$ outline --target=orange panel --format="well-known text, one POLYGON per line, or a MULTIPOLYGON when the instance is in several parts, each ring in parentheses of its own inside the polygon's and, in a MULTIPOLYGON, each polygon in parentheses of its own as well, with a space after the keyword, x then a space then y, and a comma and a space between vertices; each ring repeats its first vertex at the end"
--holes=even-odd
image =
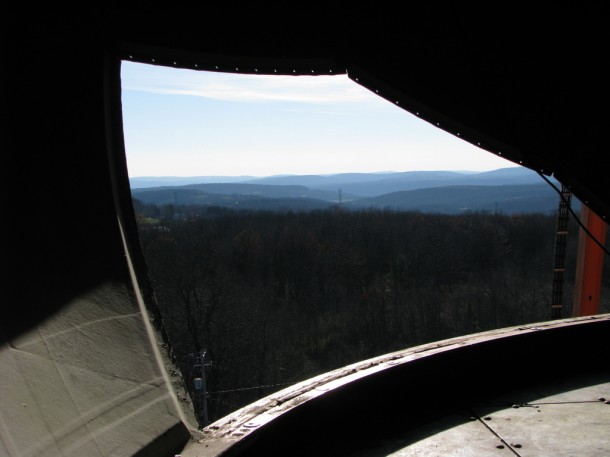
MULTIPOLYGON (((581 229, 579 239, 574 298, 573 315, 578 316, 594 315, 599 313, 603 269, 605 253, 596 242, 581 229)), ((590 232, 600 243, 605 244, 607 223, 598 216, 586 206, 582 204, 581 215, 581 220, 590 232)))

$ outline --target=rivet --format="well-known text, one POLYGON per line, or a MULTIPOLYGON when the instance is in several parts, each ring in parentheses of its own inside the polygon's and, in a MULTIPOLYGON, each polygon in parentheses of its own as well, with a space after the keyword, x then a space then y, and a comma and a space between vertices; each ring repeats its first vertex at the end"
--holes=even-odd
POLYGON ((498 156, 499 154, 501 157, 502 153, 503 152, 498 152, 498 156))
POLYGON ((194 64, 195 68, 198 68, 198 64, 194 64))
POLYGON ((515 409, 520 408, 520 406, 516 404, 513 404, 515 405, 511 405, 513 406, 511 407, 515 409))
POLYGON ((330 73, 334 73, 333 72, 332 68, 331 70, 329 70, 330 73))
POLYGON ((440 123, 438 122, 435 124, 438 126, 440 126, 440 123))
POLYGON ((400 103, 397 101, 394 103, 398 105, 400 103))
POLYGON ((458 136, 460 136, 460 133, 458 132, 455 134, 458 136))
POLYGON ((277 73, 277 69, 274 69, 274 72, 277 73))
POLYGON ((133 56, 131 55, 128 56, 130 57, 128 58, 133 59, 133 56))
POLYGON ((500 444, 495 447, 499 449, 504 449, 504 445, 500 444))
POLYGON ((481 146, 481 143, 479 142, 476 143, 478 144, 476 145, 481 146))
POLYGON ((173 64, 176 65, 176 61, 174 61, 173 64))
POLYGON ((517 443, 518 444, 514 444, 513 447, 518 448, 522 448, 522 445, 517 443))
POLYGON ((606 400, 605 403, 606 404, 610 404, 610 400, 606 400))
POLYGON ((296 70, 293 69, 293 73, 296 73, 296 70))
POLYGON ((216 66, 215 65, 215 69, 218 69, 220 67, 216 66))
POLYGON ((521 164, 524 162, 521 160, 518 162, 521 164))
POLYGON ((355 81, 358 81, 360 79, 356 78, 355 77, 355 81))
POLYGON ((258 70, 259 69, 255 68, 255 72, 258 72, 258 70))
POLYGON ((239 68, 237 67, 234 69, 237 71, 239 71, 239 68))
POLYGON ((153 64, 155 61, 155 59, 152 59, 153 64))
POLYGON ((490 416, 486 416, 486 417, 483 418, 488 421, 492 419, 490 416))
POLYGON ((376 88, 375 92, 378 93, 379 92, 376 88))
POLYGON ((414 113, 418 116, 419 116, 419 112, 414 113))

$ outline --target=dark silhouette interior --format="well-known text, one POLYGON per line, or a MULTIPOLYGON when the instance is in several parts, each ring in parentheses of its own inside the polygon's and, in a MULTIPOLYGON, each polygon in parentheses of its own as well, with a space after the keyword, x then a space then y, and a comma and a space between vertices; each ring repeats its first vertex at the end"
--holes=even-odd
MULTIPOLYGON (((342 73, 417 116, 484 149, 559 180, 603 219, 610 215, 607 169, 601 164, 607 142, 604 104, 608 89, 605 67, 607 16, 601 5, 554 3, 523 7, 482 3, 408 4, 403 11, 380 5, 340 7, 332 4, 271 7, 248 5, 180 7, 171 5, 134 9, 104 5, 53 11, 9 9, 3 29, 2 113, 3 197, 8 232, 3 236, 7 289, 0 309, 1 353, 15 362, 14 370, 0 376, 7 398, 34 398, 38 409, 2 404, 0 415, 6 423, 32 423, 34 416, 46 424, 49 446, 29 443, 10 430, 1 433, 0 455, 73 455, 86 440, 96 443, 94 455, 172 455, 187 442, 189 433, 163 383, 156 386, 167 395, 164 408, 145 400, 152 418, 172 418, 158 427, 136 425, 124 415, 108 419, 117 435, 106 437, 108 425, 92 424, 87 429, 53 430, 54 424, 72 416, 86 424, 93 412, 77 407, 63 415, 43 400, 53 395, 53 387, 44 394, 34 383, 14 381, 13 373, 45 376, 48 360, 54 367, 76 367, 89 355, 64 355, 61 344, 46 355, 36 353, 37 368, 30 372, 19 350, 20 342, 56 323, 70 309, 79 309, 70 325, 81 330, 102 319, 92 313, 88 293, 103 286, 110 290, 99 303, 152 322, 156 341, 128 343, 140 324, 125 335, 124 360, 104 345, 103 330, 95 333, 105 377, 116 379, 120 363, 128 369, 142 363, 160 372, 165 369, 136 355, 138 344, 167 348, 141 256, 130 197, 122 134, 120 94, 120 62, 124 60, 211 71, 300 75, 342 73), (119 226, 120 219, 148 314, 138 309, 133 288, 119 226), (86 437, 68 444, 63 437, 86 437), (151 446, 159 438, 165 445, 151 446)), ((536 383, 555 375, 570 376, 601 369, 598 358, 587 349, 607 345, 609 321, 590 321, 571 329, 551 328, 530 340, 506 337, 494 350, 527 368, 522 376, 500 366, 489 369, 492 348, 486 345, 432 359, 353 386, 293 411, 261 440, 261 449, 277 450, 308 435, 312 447, 321 432, 351 414, 356 418, 370 417, 371 409, 359 411, 354 400, 388 385, 384 395, 396 392, 406 379, 416 379, 423 399, 440 387, 435 380, 456 364, 468 367, 447 391, 448 403, 434 402, 433 416, 477 396, 505 389, 514 381, 536 383), (556 346, 561 348, 537 370, 539 358, 556 346), (477 381, 483 369, 491 370, 484 390, 477 381), (316 424, 312 419, 330 411, 335 412, 316 424), (467 386, 464 397, 458 397, 459 389, 467 386)), ((107 385, 81 385, 101 405, 107 405, 107 385)), ((78 403, 68 376, 47 380, 78 403)), ((343 445, 356 439, 361 428, 342 426, 343 445)), ((377 423, 386 426, 404 410, 390 407, 377 423)))

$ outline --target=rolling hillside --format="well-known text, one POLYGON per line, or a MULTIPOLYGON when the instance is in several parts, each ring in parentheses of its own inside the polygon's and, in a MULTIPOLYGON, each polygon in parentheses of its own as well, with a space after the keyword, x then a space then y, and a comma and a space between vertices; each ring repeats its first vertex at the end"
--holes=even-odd
POLYGON ((370 208, 455 214, 467 212, 537 213, 547 213, 555 211, 558 205, 558 194, 533 171, 520 168, 509 168, 484 173, 434 172, 414 172, 373 174, 355 173, 327 176, 277 176, 246 182, 202 183, 184 185, 132 189, 132 197, 143 203, 158 205, 192 205, 252 209, 305 211, 315 209, 325 209, 339 204, 346 209, 366 209, 370 208), (341 202, 339 202, 339 189, 341 189, 341 202))
POLYGON ((346 208, 359 209, 367 208, 388 209, 406 211, 418 211, 430 213, 458 214, 468 212, 496 212, 508 214, 517 213, 553 213, 558 207, 558 194, 546 184, 534 184, 532 185, 474 186, 448 186, 395 192, 375 197, 361 199, 345 203, 346 208))

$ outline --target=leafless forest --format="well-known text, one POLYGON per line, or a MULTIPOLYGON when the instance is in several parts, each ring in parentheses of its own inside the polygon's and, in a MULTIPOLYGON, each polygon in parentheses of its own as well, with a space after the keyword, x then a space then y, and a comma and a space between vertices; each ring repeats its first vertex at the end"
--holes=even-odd
MULTIPOLYGON (((140 207, 139 219, 140 236, 154 290, 172 347, 187 383, 194 377, 191 355, 206 350, 207 402, 211 421, 289 384, 362 359, 432 341, 481 331, 550 319, 551 284, 556 220, 552 214, 509 215, 476 213, 457 216, 387 211, 327 211, 293 212, 236 211, 212 207, 183 218, 150 218, 150 208, 140 207)), ((578 229, 572 221, 566 262, 565 315, 569 317, 578 229)), ((168 209, 155 208, 156 214, 167 214, 168 209)))

